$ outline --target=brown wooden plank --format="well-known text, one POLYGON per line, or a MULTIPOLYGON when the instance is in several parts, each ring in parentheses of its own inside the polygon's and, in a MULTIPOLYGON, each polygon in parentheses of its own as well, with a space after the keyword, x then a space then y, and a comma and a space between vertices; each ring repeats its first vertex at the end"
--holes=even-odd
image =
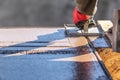
POLYGON ((112 38, 113 42, 113 46, 112 47, 113 51, 120 52, 120 43, 119 45, 120 41, 120 10, 115 10, 114 22, 113 33, 113 40, 112 38))

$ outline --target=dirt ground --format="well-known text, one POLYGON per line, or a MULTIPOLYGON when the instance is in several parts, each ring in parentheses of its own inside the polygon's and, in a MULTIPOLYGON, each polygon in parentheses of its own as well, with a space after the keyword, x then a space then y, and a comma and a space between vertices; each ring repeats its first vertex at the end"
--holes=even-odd
POLYGON ((101 48, 97 49, 97 50, 101 57, 107 68, 111 75, 113 79, 114 80, 120 80, 120 53, 114 52, 113 53, 111 48, 101 48))

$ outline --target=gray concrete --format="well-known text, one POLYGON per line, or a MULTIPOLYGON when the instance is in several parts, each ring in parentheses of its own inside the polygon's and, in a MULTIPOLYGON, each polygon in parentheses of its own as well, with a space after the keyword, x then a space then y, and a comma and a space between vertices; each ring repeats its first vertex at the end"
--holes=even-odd
POLYGON ((97 61, 92 62, 90 61, 82 62, 78 60, 79 61, 75 61, 63 60, 65 61, 59 60, 55 61, 54 59, 61 59, 73 57, 76 57, 75 54, 61 54, 57 53, 55 54, 50 54, 36 55, 38 54, 30 55, 0 55, 0 80, 108 80, 103 76, 99 76, 98 78, 98 75, 102 75, 102 71, 98 66, 100 65, 96 65, 94 68, 94 64, 97 64, 97 61), (95 63, 92 65, 88 65, 92 63, 95 63), (99 69, 100 71, 97 70, 99 69), (84 71, 79 71, 82 70, 84 71), (93 74, 96 73, 98 74, 93 74))
MULTIPOLYGON (((76 72, 74 68, 75 68, 76 63, 67 61, 66 62, 54 61, 50 61, 53 59, 59 58, 68 57, 72 56, 72 54, 67 55, 63 54, 65 55, 59 54, 60 55, 49 54, 45 54, 43 55, 20 55, 12 56, 8 55, 10 56, 4 55, 0 55, 0 80, 74 80, 74 79, 77 74, 74 72, 76 72)), ((76 76, 77 80, 80 80, 77 78, 76 76)))
POLYGON ((0 55, 0 80, 106 80, 108 79, 105 74, 93 52, 89 49, 88 44, 85 38, 83 37, 74 37, 72 38, 65 35, 65 32, 63 28, 16 28, 18 29, 13 28, 11 29, 0 29, 0 55))

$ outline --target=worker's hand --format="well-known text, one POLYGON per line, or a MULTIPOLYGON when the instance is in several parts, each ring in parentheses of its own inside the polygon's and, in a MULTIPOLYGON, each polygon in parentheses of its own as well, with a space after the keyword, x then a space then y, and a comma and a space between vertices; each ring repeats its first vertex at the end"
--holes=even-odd
POLYGON ((81 30, 85 29, 84 28, 84 25, 86 21, 81 21, 77 23, 76 26, 81 30))
POLYGON ((82 13, 77 10, 79 9, 75 8, 73 12, 73 21, 74 23, 80 30, 83 29, 85 22, 89 20, 90 16, 82 13))

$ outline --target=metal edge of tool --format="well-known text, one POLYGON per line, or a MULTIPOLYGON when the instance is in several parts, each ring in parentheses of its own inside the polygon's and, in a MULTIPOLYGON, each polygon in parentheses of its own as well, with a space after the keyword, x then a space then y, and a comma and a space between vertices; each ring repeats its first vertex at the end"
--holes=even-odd
POLYGON ((78 28, 73 24, 64 24, 65 29, 65 33, 66 35, 70 34, 69 36, 70 37, 77 37, 78 36, 77 33, 71 34, 68 32, 70 31, 66 28, 73 26, 71 27, 75 27, 78 28))
POLYGON ((68 32, 67 27, 77 27, 73 24, 64 24, 64 26, 68 35, 69 33, 72 38, 74 35, 74 37, 77 36, 75 37, 80 36, 97 36, 102 37, 104 35, 101 31, 100 32, 98 28, 99 33, 70 33, 68 32))

